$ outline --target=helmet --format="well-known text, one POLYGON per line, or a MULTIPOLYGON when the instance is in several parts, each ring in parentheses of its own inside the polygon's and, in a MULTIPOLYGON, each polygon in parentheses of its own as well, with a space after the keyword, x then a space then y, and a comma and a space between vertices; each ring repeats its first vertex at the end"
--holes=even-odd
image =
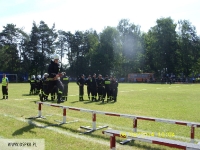
POLYGON ((53 57, 54 61, 56 59, 59 59, 59 55, 55 54, 53 57))
POLYGON ((41 77, 41 75, 37 75, 37 78, 40 79, 41 77))
POLYGON ((63 76, 67 74, 64 72, 61 73, 63 76))
POLYGON ((35 75, 32 75, 32 78, 35 78, 35 75))
POLYGON ((45 74, 42 76, 47 77, 50 75, 48 73, 43 73, 45 74))

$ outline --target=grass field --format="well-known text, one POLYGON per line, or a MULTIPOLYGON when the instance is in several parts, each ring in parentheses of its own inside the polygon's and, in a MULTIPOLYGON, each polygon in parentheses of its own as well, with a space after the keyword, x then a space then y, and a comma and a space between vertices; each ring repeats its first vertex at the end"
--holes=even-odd
MULTIPOLYGON (((102 129, 89 134, 79 134, 85 131, 79 127, 82 126, 91 126, 92 124, 91 113, 82 112, 67 110, 67 121, 79 120, 77 123, 65 124, 58 126, 52 126, 58 123, 54 121, 56 120, 62 121, 62 109, 53 107, 42 106, 42 115, 46 117, 46 119, 35 119, 30 121, 24 118, 38 115, 38 106, 34 103, 39 100, 39 96, 28 96, 30 85, 27 83, 14 83, 9 85, 9 100, 0 100, 0 138, 5 139, 45 139, 45 150, 101 150, 110 149, 109 144, 110 144, 108 136, 102 134, 102 129)), ((200 122, 200 91, 199 93, 200 85, 198 84, 141 84, 131 84, 119 83, 118 95, 118 99, 116 103, 111 102, 102 104, 99 102, 92 102, 87 100, 86 87, 85 88, 85 101, 78 102, 78 86, 74 83, 69 83, 69 96, 68 101, 61 104, 62 105, 109 112, 136 115, 169 119, 182 120, 194 122, 200 122)), ((160 132, 172 132, 176 136, 172 138, 183 141, 190 141, 190 127, 170 124, 138 120, 138 132, 145 132, 158 134, 160 132)), ((101 115, 97 115, 97 126, 107 125, 113 129, 130 132, 132 131, 132 119, 101 115)), ((117 149, 126 150, 132 149, 141 150, 161 150, 170 149, 170 148, 157 145, 153 145, 142 142, 133 141, 126 145, 117 144, 117 149)), ((195 129, 195 138, 196 142, 200 141, 200 128, 195 129)), ((117 138, 118 142, 125 139, 117 138)))

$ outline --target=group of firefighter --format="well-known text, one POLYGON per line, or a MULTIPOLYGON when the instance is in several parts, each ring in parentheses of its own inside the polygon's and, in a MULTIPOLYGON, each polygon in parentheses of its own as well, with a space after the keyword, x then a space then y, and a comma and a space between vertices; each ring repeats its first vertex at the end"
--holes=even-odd
MULTIPOLYGON (((30 81, 30 93, 28 94, 33 95, 39 95, 40 98, 43 97, 42 101, 46 101, 48 100, 48 96, 46 95, 44 95, 44 91, 46 91, 48 87, 49 82, 51 82, 49 77, 49 74, 48 73, 44 73, 43 77, 41 79, 41 77, 39 74, 35 79, 35 75, 32 75, 32 77, 30 81)), ((62 76, 60 79, 63 85, 64 89, 62 95, 62 100, 63 100, 67 101, 68 93, 68 89, 69 77, 65 75, 67 74, 64 72, 63 71, 62 76)), ((51 97, 51 99, 53 102, 56 98, 56 95, 58 90, 56 86, 54 86, 51 91, 50 93, 51 97)))
POLYGON ((87 87, 87 91, 88 99, 92 101, 102 101, 103 104, 106 99, 107 102, 112 101, 116 102, 117 100, 118 87, 118 83, 115 77, 110 76, 110 78, 107 74, 104 79, 100 73, 97 78, 95 72, 92 77, 90 74, 86 80, 84 74, 82 74, 80 78, 77 81, 78 87, 79 85, 79 101, 83 101, 84 91, 84 85, 88 86, 87 87))
MULTIPOLYGON (((117 101, 118 85, 116 78, 106 75, 104 79, 103 78, 101 74, 100 73, 96 79, 96 75, 94 72, 93 76, 89 75, 87 79, 85 77, 83 73, 80 78, 76 81, 79 87, 79 101, 83 101, 84 93, 84 85, 88 86, 87 87, 87 91, 88 99, 92 101, 101 101, 104 103, 106 97, 108 102, 113 100, 115 102, 117 101)), ((35 79, 35 76, 33 75, 30 81, 30 95, 39 95, 39 97, 43 97, 44 98, 40 101, 45 101, 49 100, 47 95, 45 96, 43 91, 47 90, 49 82, 51 82, 48 77, 49 75, 48 73, 44 73, 43 77, 42 78, 39 74, 35 79)), ((63 101, 67 101, 68 95, 68 88, 69 78, 64 71, 60 79, 63 85, 64 89, 62 95, 62 99, 63 101)), ((51 99, 53 102, 56 98, 57 90, 58 90, 56 86, 54 86, 50 93, 51 97, 51 99)))
MULTIPOLYGON (((40 75, 38 75, 36 79, 34 75, 33 75, 30 81, 31 88, 30 89, 30 94, 39 94, 40 100, 41 101, 47 101, 48 99, 49 94, 51 94, 51 98, 52 102, 56 98, 58 103, 63 103, 61 102, 67 101, 68 93, 68 89, 69 77, 67 77, 65 72, 60 73, 59 55, 55 54, 49 65, 48 69, 48 73, 44 73, 42 79, 40 75)), ((103 79, 101 74, 98 75, 98 78, 96 78, 96 74, 94 73, 92 78, 90 74, 86 80, 84 74, 82 74, 80 78, 76 81, 79 86, 79 101, 83 101, 84 91, 84 85, 87 85, 87 90, 89 101, 90 99, 93 101, 100 101, 104 102, 106 95, 107 97, 107 102, 114 100, 115 102, 117 101, 118 83, 115 78, 111 77, 109 78, 106 74, 105 79, 103 79), (97 99, 97 93, 98 95, 98 100, 97 99)))

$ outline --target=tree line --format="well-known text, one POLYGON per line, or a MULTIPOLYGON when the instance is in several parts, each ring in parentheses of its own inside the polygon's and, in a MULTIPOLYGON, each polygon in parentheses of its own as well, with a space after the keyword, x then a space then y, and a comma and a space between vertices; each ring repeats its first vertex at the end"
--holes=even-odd
POLYGON ((39 26, 34 21, 32 27, 30 34, 25 33, 22 28, 18 28, 15 24, 7 24, 0 33, 0 71, 16 74, 22 74, 27 73, 30 75, 44 74, 47 70, 48 64, 50 63, 51 57, 54 53, 59 54, 61 59, 61 71, 66 71, 67 75, 75 77, 83 73, 87 75, 94 73, 101 73, 103 76, 108 75, 113 75, 117 77, 127 77, 128 73, 155 73, 155 75, 159 77, 168 74, 173 74, 177 76, 189 76, 198 75, 200 72, 200 37, 197 35, 195 27, 188 20, 181 20, 176 23, 170 17, 166 18, 161 18, 156 20, 156 25, 150 28, 147 33, 141 31, 140 26, 130 22, 128 19, 121 19, 116 27, 112 27, 108 26, 104 28, 102 32, 98 33, 92 29, 84 31, 75 31, 75 33, 71 33, 70 31, 56 30, 54 23, 50 28, 44 21, 40 21, 39 26), (64 62, 69 62, 66 64, 62 63, 64 62))

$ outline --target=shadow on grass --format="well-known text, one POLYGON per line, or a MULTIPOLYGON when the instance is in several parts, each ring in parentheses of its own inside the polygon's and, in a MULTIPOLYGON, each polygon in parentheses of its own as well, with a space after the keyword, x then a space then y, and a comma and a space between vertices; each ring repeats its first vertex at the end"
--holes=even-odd
POLYGON ((31 124, 30 124, 27 126, 22 128, 15 131, 12 135, 15 136, 24 134, 24 132, 36 133, 35 134, 37 133, 33 131, 30 131, 35 128, 35 125, 31 124))
MULTIPOLYGON (((69 127, 63 126, 66 124, 54 124, 50 123, 46 120, 41 119, 37 119, 35 120, 34 118, 34 121, 40 123, 44 124, 46 125, 42 126, 37 125, 30 120, 29 119, 29 123, 32 122, 32 126, 34 126, 40 128, 45 128, 49 127, 54 126, 58 128, 63 129, 67 131, 69 131, 75 134, 79 134, 88 136, 94 138, 101 139, 105 140, 109 142, 110 141, 110 137, 108 136, 102 135, 104 134, 100 135, 96 135, 92 133, 94 132, 88 132, 86 131, 88 130, 83 130, 87 132, 82 132, 81 132, 75 129, 67 128, 69 127)), ((140 148, 148 150, 167 150, 167 148, 163 149, 165 148, 157 148, 142 144, 143 143, 135 143, 134 139, 133 141, 130 142, 125 145, 132 146, 134 146, 140 148)), ((119 143, 122 141, 117 138, 116 141, 118 143, 119 143)), ((103 129, 98 130, 101 132, 103 129)), ((98 132, 97 130, 96 132, 98 132)))
POLYGON ((106 102, 108 101, 104 101, 104 103, 100 102, 102 103, 95 104, 97 105, 101 105, 112 104, 117 103, 113 101, 106 102))
POLYGON ((33 100, 35 101, 30 101, 31 103, 35 103, 35 104, 40 101, 36 100, 33 100))
POLYGON ((82 101, 71 101, 73 102, 69 102, 72 103, 77 103, 82 101))
POLYGON ((86 100, 82 102, 84 102, 84 104, 90 104, 95 102, 90 100, 86 100))
POLYGON ((22 96, 37 96, 39 94, 22 94, 22 96))

